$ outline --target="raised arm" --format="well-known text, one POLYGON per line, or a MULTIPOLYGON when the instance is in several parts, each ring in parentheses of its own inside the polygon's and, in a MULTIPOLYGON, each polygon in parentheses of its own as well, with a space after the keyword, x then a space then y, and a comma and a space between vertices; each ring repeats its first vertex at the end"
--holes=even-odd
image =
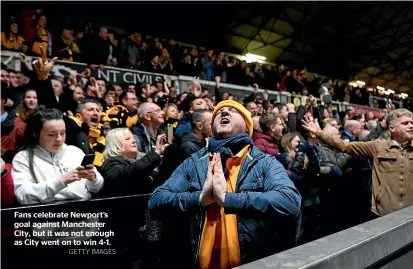
POLYGON ((376 141, 366 142, 349 142, 345 141, 338 137, 330 135, 322 131, 317 121, 312 122, 306 115, 302 121, 302 125, 304 129, 314 134, 329 145, 340 150, 341 151, 351 155, 358 156, 365 156, 372 157, 377 154, 376 141))

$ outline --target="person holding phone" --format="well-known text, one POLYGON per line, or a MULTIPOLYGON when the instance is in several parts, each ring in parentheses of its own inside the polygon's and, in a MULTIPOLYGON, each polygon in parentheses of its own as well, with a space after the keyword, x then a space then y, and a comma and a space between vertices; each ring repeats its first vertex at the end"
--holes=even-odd
POLYGON ((71 199, 88 199, 92 198, 92 193, 98 193, 103 187, 103 178, 92 164, 87 163, 84 167, 81 163, 85 155, 80 148, 65 145, 66 133, 66 128, 62 113, 56 109, 46 109, 43 105, 28 118, 23 141, 24 141, 23 150, 16 154, 12 163, 12 177, 14 181, 15 196, 18 202, 24 205, 28 204, 45 203, 62 200, 71 199))
POLYGON ((105 179, 105 185, 102 196, 114 196, 136 194, 145 193, 149 193, 153 191, 155 187, 156 173, 154 171, 161 162, 161 155, 168 145, 166 142, 166 135, 161 135, 157 136, 155 150, 147 153, 139 152, 136 140, 131 132, 128 128, 117 128, 108 132, 106 139, 106 147, 104 153, 104 162, 102 166, 102 172, 105 179))

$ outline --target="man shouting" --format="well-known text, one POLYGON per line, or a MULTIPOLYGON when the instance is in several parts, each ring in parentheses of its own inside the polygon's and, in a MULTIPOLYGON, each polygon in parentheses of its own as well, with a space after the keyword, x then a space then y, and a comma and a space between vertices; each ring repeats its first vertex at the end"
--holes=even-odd
MULTIPOLYGON (((190 234, 188 238, 183 235, 181 241, 189 241, 189 248, 175 246, 166 251, 177 251, 178 260, 191 260, 191 264, 186 266, 193 268, 230 268, 262 258, 293 246, 295 242, 295 226, 301 203, 301 197, 282 166, 273 156, 265 154, 255 147, 251 138, 253 126, 250 112, 237 102, 228 100, 219 103, 214 110, 212 118, 212 127, 213 137, 209 139, 208 148, 201 149, 181 164, 164 184, 155 190, 149 201, 149 209, 152 217, 157 218, 171 217, 177 220, 188 218, 190 234)), ((177 242, 178 245, 186 242, 177 242)))

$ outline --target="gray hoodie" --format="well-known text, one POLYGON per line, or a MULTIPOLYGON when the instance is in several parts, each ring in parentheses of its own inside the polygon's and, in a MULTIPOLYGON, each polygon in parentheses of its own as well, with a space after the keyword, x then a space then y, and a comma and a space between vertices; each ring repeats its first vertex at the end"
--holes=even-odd
POLYGON ((102 189, 104 181, 103 178, 95 167, 96 180, 92 181, 85 179, 81 179, 65 186, 61 180, 61 176, 80 165, 85 154, 79 148, 64 144, 58 153, 50 153, 37 145, 34 149, 33 167, 35 179, 30 172, 29 165, 28 151, 24 150, 17 153, 12 162, 12 175, 14 183, 15 196, 18 202, 25 205, 29 204, 50 202, 69 199, 89 199, 92 197, 90 192, 97 193, 102 189))

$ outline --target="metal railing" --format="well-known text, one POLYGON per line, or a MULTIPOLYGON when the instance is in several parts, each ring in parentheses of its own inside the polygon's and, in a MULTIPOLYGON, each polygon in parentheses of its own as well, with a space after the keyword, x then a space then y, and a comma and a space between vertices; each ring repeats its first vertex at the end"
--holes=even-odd
MULTIPOLYGON (((146 222, 146 211, 150 194, 134 195, 103 198, 96 198, 88 200, 66 200, 53 203, 16 206, 1 209, 1 223, 2 237, 1 241, 2 251, 2 268, 64 268, 70 264, 69 268, 84 268, 85 264, 92 264, 86 268, 127 268, 133 261, 141 259, 145 253, 138 250, 146 247, 140 231, 146 222), (64 222, 73 223, 77 220, 87 222, 88 219, 73 219, 72 212, 79 214, 98 214, 102 212, 108 214, 103 217, 94 217, 89 220, 106 224, 98 231, 107 233, 111 231, 115 234, 111 237, 95 236, 74 238, 82 241, 93 240, 99 244, 95 245, 86 245, 82 244, 78 246, 73 245, 42 245, 39 240, 47 240, 43 237, 33 235, 26 237, 20 232, 16 234, 16 230, 32 233, 34 223, 43 223, 64 222), (35 213, 67 213, 69 217, 42 216, 37 218, 35 213), (105 249, 107 254, 93 255, 91 249, 105 249), (15 223, 26 223, 31 221, 31 227, 15 228, 15 223), (73 249, 83 249, 83 255, 73 249), (15 245, 18 240, 22 241, 23 245, 15 245), (38 246, 33 245, 35 241, 39 242, 38 246), (86 249, 90 249, 86 256, 86 249), (99 243, 103 239, 102 245, 99 243)), ((79 231, 90 231, 90 228, 78 228, 79 231)), ((63 232, 69 228, 60 228, 63 232)), ((52 229, 46 228, 45 231, 52 229)))
POLYGON ((340 232, 300 246, 259 260, 239 267, 239 269, 262 269, 266 268, 279 269, 314 269, 329 268, 352 269, 370 268, 370 269, 383 267, 388 268, 402 269, 413 268, 413 206, 362 224, 340 232), (397 267, 389 267, 389 264, 397 264, 397 267))

